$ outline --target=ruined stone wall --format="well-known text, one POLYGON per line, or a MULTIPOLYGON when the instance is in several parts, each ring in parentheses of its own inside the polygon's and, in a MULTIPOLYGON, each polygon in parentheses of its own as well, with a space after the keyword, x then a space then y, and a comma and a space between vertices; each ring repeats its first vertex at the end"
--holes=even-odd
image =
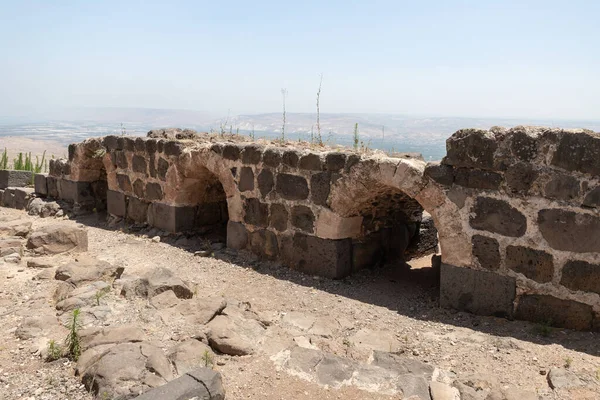
POLYGON ((176 232, 227 222, 227 246, 247 250, 310 274, 339 278, 361 268, 411 254, 438 243, 422 231, 436 223, 441 251, 440 304, 477 313, 520 318, 579 329, 598 329, 600 325, 600 137, 592 132, 518 127, 510 130, 460 130, 447 141, 447 155, 441 163, 426 164, 421 160, 362 154, 351 151, 295 146, 291 144, 240 142, 213 135, 200 140, 189 135, 179 139, 114 137, 88 140, 69 148, 69 160, 54 160, 45 189, 50 196, 84 201, 104 195, 108 213, 176 232))
POLYGON ((456 206, 471 249, 470 270, 446 265, 442 271, 442 304, 486 314, 499 314, 546 323, 583 329, 599 328, 600 302, 600 135, 587 131, 567 131, 551 129, 517 127, 512 129, 460 130, 447 140, 447 155, 441 163, 428 165, 425 174, 442 187, 446 195, 456 206))
MULTIPOLYGON (((227 221, 227 243, 231 248, 248 249, 268 259, 281 259, 285 264, 308 273, 333 277, 343 277, 355 270, 385 261, 394 257, 401 258, 411 241, 418 233, 422 210, 418 202, 397 188, 380 185, 378 189, 369 191, 369 197, 351 207, 343 216, 332 211, 329 202, 331 186, 349 171, 375 165, 365 157, 351 151, 317 151, 286 146, 251 143, 226 142, 218 138, 214 141, 174 140, 158 138, 136 138, 109 136, 101 139, 92 139, 70 147, 69 161, 59 160, 52 162, 48 186, 67 186, 74 182, 82 189, 105 181, 107 210, 111 214, 136 222, 145 222, 171 232, 187 231, 227 221)), ((52 193, 53 197, 63 198, 63 193, 52 193)), ((421 175, 424 162, 409 160, 421 166, 421 175)), ((353 196, 350 189, 346 196, 353 196)))

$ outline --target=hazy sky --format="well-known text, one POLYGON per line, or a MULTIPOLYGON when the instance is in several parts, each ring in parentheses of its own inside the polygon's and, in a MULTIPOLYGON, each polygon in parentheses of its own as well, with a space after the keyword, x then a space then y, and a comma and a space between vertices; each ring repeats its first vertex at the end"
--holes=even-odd
POLYGON ((280 111, 282 87, 288 90, 287 107, 289 112, 314 112, 319 73, 323 73, 321 112, 380 112, 424 115, 600 119, 600 1, 534 1, 522 0, 424 1, 378 0, 358 1, 214 1, 26 1, 0 0, 0 114, 10 114, 24 109, 82 106, 181 108, 233 114, 280 111))

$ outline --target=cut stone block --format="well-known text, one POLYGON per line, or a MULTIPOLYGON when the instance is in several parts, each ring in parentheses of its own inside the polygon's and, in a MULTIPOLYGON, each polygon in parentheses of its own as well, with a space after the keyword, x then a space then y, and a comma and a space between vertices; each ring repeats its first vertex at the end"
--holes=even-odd
POLYGON ((442 263, 440 278, 440 306, 462 310, 482 315, 492 315, 512 318, 513 312, 513 304, 516 293, 516 282, 514 278, 500 275, 492 272, 478 270, 462 267, 458 267, 442 263))
POLYGON ((0 171, 0 189, 4 189, 10 187, 22 187, 30 185, 32 182, 33 173, 29 171, 2 170, 0 171))
POLYGON ((44 197, 48 195, 47 176, 49 175, 45 174, 35 174, 34 179, 34 183, 35 193, 39 195, 44 197))

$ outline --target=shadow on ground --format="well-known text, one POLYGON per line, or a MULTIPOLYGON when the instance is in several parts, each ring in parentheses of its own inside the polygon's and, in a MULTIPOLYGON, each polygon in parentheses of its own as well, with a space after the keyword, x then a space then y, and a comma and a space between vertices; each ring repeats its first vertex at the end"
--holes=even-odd
MULTIPOLYGON (((278 262, 261 261, 248 252, 237 252, 224 247, 225 235, 221 230, 208 230, 210 231, 184 234, 161 234, 161 241, 190 252, 206 249, 206 245, 219 243, 210 256, 246 268, 251 268, 260 273, 308 287, 389 309, 413 319, 441 323, 501 337, 509 337, 542 345, 558 344, 566 348, 600 357, 600 342, 598 333, 573 331, 568 329, 549 328, 532 322, 511 320, 503 318, 480 316, 439 307, 439 273, 430 265, 421 265, 417 268, 410 268, 405 265, 389 265, 361 271, 349 277, 339 280, 313 277, 282 266, 278 262)), ((121 230, 139 236, 150 236, 158 231, 153 228, 120 224, 109 226, 106 221, 105 213, 77 216, 76 221, 85 225, 108 230, 121 230)))

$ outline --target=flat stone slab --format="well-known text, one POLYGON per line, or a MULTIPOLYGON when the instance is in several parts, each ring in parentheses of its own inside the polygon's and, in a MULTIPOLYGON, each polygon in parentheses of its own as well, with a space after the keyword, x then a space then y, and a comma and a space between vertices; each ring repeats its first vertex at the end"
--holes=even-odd
POLYGON ((200 368, 189 372, 178 378, 166 384, 147 392, 142 395, 135 398, 137 400, 186 400, 190 399, 205 400, 225 400, 225 391, 223 386, 221 374, 219 372, 206 368, 200 368))
POLYGON ((32 183, 33 172, 27 171, 5 170, 0 170, 0 189, 4 189, 10 187, 23 187, 28 185, 32 183))

